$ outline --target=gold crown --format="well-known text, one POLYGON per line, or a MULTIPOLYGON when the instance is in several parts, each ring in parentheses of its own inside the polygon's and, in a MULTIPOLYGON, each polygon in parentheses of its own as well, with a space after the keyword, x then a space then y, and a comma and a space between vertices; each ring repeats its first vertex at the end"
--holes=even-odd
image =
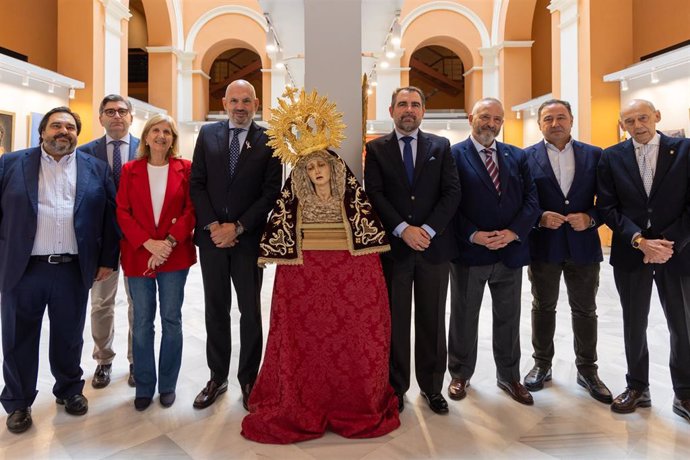
POLYGON ((315 90, 308 94, 302 88, 299 93, 299 98, 295 100, 296 88, 288 87, 278 101, 278 106, 272 110, 272 115, 267 133, 270 139, 268 143, 275 150, 274 156, 280 158, 283 163, 294 165, 301 157, 316 151, 331 148, 338 148, 345 137, 343 133, 346 125, 342 123, 342 114, 336 110, 336 103, 330 103, 326 97, 319 96, 315 90))

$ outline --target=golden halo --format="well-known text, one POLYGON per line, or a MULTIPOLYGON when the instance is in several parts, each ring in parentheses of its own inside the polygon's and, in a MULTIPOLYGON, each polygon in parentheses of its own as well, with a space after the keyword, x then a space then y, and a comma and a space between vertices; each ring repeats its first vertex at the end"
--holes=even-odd
POLYGON ((343 132, 346 126, 342 121, 342 114, 336 110, 336 104, 329 102, 327 98, 319 96, 315 89, 308 95, 302 87, 299 93, 299 98, 295 99, 296 88, 288 87, 278 101, 278 106, 272 110, 272 115, 267 133, 270 139, 268 143, 275 150, 274 156, 280 158, 281 162, 293 165, 302 157, 315 151, 338 148, 344 138, 343 132))

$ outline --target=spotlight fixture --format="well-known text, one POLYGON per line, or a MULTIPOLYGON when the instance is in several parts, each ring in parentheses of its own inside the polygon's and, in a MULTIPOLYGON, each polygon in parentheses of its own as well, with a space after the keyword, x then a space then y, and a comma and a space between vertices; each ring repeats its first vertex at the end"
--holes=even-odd
POLYGON ((380 63, 380 67, 384 69, 386 69, 390 67, 390 64, 386 61, 381 61, 380 63))
POLYGON ((373 123, 368 123, 367 130, 367 132, 371 133, 375 131, 374 130, 373 123))
POLYGON ((372 95, 373 94, 373 90, 369 87, 368 87, 366 92, 367 92, 368 95, 372 95))
POLYGON ((657 73, 654 69, 650 74, 650 80, 652 84, 656 84, 659 83, 659 78, 657 73))
POLYGON ((517 120, 521 119, 521 111, 519 110, 517 111, 516 112, 516 119, 519 119, 517 120))
POLYGON ((536 107, 532 106, 531 108, 530 106, 530 115, 532 116, 536 116, 536 107))
POLYGON ((145 120, 148 120, 149 118, 149 113, 147 112, 145 112, 144 117, 145 120))
POLYGON ((395 46, 399 46, 401 42, 401 27, 399 19, 400 15, 400 10, 396 10, 396 15, 391 27, 391 41, 395 46))
POLYGON ((29 85, 29 78, 28 76, 24 76, 22 79, 22 86, 28 87, 29 85))
POLYGON ((620 79, 620 87, 621 91, 628 91, 629 87, 628 85, 628 81, 626 79, 622 79, 621 81, 620 79))
POLYGON ((451 129, 451 125, 450 121, 447 121, 446 124, 446 128, 444 128, 448 131, 452 130, 451 129))
POLYGON ((55 89, 55 85, 51 83, 51 84, 48 85, 48 93, 53 94, 55 89))
POLYGON ((75 99, 75 97, 76 93, 74 88, 70 88, 69 93, 69 99, 75 99))
POLYGON ((385 48, 385 54, 386 58, 391 59, 395 57, 395 51, 392 43, 388 43, 385 48))

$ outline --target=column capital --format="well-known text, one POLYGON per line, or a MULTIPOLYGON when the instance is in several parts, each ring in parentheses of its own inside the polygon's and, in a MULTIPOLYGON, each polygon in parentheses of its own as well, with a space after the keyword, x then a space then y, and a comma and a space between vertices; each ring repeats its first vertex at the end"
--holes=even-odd
POLYGON ((132 16, 127 7, 122 3, 118 0, 98 0, 103 4, 107 19, 114 19, 118 21, 123 19, 128 21, 132 16))
POLYGON ((547 7, 552 14, 557 11, 562 12, 571 8, 577 8, 577 0, 551 0, 550 4, 547 7))

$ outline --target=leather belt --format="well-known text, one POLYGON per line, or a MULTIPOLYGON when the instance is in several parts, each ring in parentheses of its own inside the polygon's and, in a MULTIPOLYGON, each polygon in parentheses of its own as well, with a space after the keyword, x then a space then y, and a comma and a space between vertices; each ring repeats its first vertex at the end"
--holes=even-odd
POLYGON ((69 263, 77 260, 77 254, 52 254, 50 255, 43 255, 31 256, 31 259, 37 261, 46 262, 50 264, 56 264, 69 263))

